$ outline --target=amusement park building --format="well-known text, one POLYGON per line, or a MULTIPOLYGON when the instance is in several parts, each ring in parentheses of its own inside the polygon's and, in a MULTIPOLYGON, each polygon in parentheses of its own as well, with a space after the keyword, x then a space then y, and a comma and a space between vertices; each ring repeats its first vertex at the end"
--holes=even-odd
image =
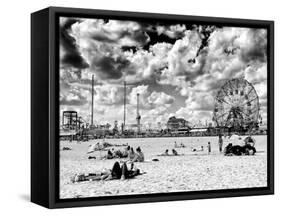
POLYGON ((182 118, 176 118, 175 116, 171 116, 173 117, 170 117, 167 123, 167 128, 171 130, 177 130, 181 128, 189 128, 189 122, 182 118))

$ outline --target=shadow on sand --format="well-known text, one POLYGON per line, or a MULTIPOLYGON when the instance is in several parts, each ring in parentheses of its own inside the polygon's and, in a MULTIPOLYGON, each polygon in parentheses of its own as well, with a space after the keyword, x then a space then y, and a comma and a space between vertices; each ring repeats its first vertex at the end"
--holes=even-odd
POLYGON ((19 198, 24 201, 30 202, 30 195, 28 194, 21 194, 20 193, 19 198))

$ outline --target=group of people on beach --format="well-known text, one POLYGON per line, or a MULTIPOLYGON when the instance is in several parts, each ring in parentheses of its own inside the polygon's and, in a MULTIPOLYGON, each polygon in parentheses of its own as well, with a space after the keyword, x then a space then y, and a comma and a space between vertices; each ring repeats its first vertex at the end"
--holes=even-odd
MULTIPOLYGON (((118 179, 123 180, 135 177, 136 176, 145 173, 140 173, 140 170, 135 166, 135 162, 144 162, 145 158, 143 153, 140 147, 137 147, 135 152, 133 147, 129 146, 128 146, 122 151, 119 149, 116 150, 112 149, 107 151, 107 156, 106 154, 105 159, 121 158, 127 158, 127 160, 118 162, 118 161, 115 162, 112 168, 102 172, 83 174, 78 174, 74 175, 71 179, 72 182, 90 181, 107 180, 111 180, 118 179)), ((94 156, 90 156, 88 157, 92 157, 94 156)))
MULTIPOLYGON (((123 158, 127 158, 127 160, 118 162, 118 161, 115 162, 112 168, 102 172, 97 173, 81 174, 77 174, 70 180, 73 182, 87 181, 106 180, 120 179, 121 180, 129 179, 141 174, 140 170, 133 164, 136 162, 144 162, 145 158, 143 153, 140 147, 137 147, 135 152, 134 148, 128 145, 122 150, 119 149, 115 150, 114 148, 107 150, 107 153, 104 159, 123 158)), ((228 140, 225 135, 225 140, 228 144, 226 146, 223 151, 223 142, 224 144, 223 134, 218 134, 218 142, 219 152, 225 155, 254 155, 256 152, 255 146, 255 141, 251 135, 245 138, 244 140, 239 136, 235 134, 229 135, 228 140), (233 143, 233 139, 237 139, 239 143, 233 143)), ((166 149, 165 152, 157 156, 179 156, 178 152, 174 149, 170 150, 173 152, 170 155, 169 150, 170 149, 166 149)), ((204 151, 204 146, 201 146, 201 148, 191 148, 192 152, 204 151)), ((207 150, 208 154, 211 154, 212 150, 210 141, 208 141, 207 146, 207 150)), ((179 146, 175 141, 175 147, 186 147, 182 142, 179 146)))
POLYGON ((95 144, 89 145, 88 153, 93 153, 91 152, 103 150, 110 147, 123 147, 123 146, 127 147, 128 145, 128 143, 119 145, 115 144, 113 144, 109 143, 104 140, 103 142, 98 142, 95 144))
MULTIPOLYGON (((234 133, 235 134, 229 134, 229 136, 224 135, 224 139, 223 138, 223 134, 220 133, 218 136, 218 145, 219 151, 220 153, 224 153, 224 155, 241 155, 243 154, 248 155, 255 154, 256 150, 254 146, 255 145, 255 141, 251 135, 247 136, 244 140, 238 135, 234 133), (227 144, 225 148, 223 150, 223 146, 224 140, 227 144), (237 149, 235 150, 231 151, 233 150, 231 149, 237 149)), ((204 145, 199 148, 191 147, 191 151, 194 152, 203 152, 204 150, 204 145)), ((206 147, 208 152, 206 153, 211 154, 212 150, 211 142, 209 140, 206 147)), ((181 142, 179 146, 175 140, 174 146, 178 148, 182 147, 186 146, 181 142)), ((164 155, 168 155, 168 150, 166 150, 165 153, 161 154, 161 156, 164 155)), ((174 151, 173 154, 174 156, 174 151)))
POLYGON ((116 150, 112 149, 107 151, 107 156, 106 154, 105 159, 123 158, 128 158, 130 161, 135 162, 143 162, 144 160, 144 154, 139 146, 138 148, 137 146, 136 151, 134 151, 134 148, 130 146, 127 146, 123 151, 119 149, 116 150))
POLYGON ((140 169, 136 168, 133 162, 128 162, 122 161, 120 162, 116 161, 111 169, 106 170, 102 172, 91 173, 85 174, 78 174, 74 175, 71 179, 72 182, 91 181, 96 181, 105 180, 105 181, 117 179, 123 180, 132 178, 138 175, 145 174, 140 172, 140 169), (128 165, 130 165, 130 168, 128 168, 128 165))
MULTIPOLYGON (((108 159, 123 158, 127 158, 133 162, 143 162, 144 160, 144 154, 139 146, 138 148, 137 146, 136 151, 134 151, 134 148, 128 145, 125 145, 127 146, 123 149, 116 149, 112 148, 107 150, 106 155, 100 158, 103 159, 108 159)), ((100 149, 94 149, 92 150, 88 150, 87 154, 89 154, 93 153, 96 151, 100 151, 100 149)), ((96 157, 92 155, 88 155, 88 159, 96 159, 96 157)))
POLYGON ((172 149, 172 154, 169 154, 169 150, 167 149, 166 148, 165 152, 157 156, 179 156, 178 152, 174 149, 172 149))
POLYGON ((181 142, 179 145, 175 140, 174 147, 175 148, 185 148, 186 146, 181 142))
MULTIPOLYGON (((256 152, 256 150, 254 146, 255 145, 255 141, 252 137, 251 135, 247 136, 244 140, 238 135, 234 133, 235 134, 229 134, 228 139, 225 134, 225 141, 228 143, 224 149, 223 151, 223 135, 221 134, 218 135, 218 140, 219 152, 221 153, 223 152, 225 156, 238 155, 254 155, 256 152)), ((209 141, 207 146, 208 152, 209 155, 211 152, 211 144, 209 141)))

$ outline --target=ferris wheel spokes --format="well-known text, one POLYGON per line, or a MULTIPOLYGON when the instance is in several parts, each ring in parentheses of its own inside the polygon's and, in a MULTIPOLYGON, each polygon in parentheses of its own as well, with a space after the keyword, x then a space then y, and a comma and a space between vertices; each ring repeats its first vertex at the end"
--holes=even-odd
POLYGON ((219 91, 215 99, 215 103, 214 114, 213 118, 219 127, 223 127, 246 128, 250 128, 247 126, 254 123, 252 122, 258 122, 259 106, 259 99, 253 86, 253 85, 244 79, 239 78, 237 79, 232 79, 226 82, 219 91))

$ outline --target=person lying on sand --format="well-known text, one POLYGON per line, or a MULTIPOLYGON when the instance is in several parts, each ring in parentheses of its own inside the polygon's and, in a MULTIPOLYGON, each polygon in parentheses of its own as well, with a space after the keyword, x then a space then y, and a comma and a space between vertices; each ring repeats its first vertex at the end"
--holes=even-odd
POLYGON ((122 151, 119 149, 118 149, 112 152, 114 152, 114 157, 117 158, 127 158, 128 156, 129 146, 127 147, 122 151))
POLYGON ((165 152, 157 156, 169 156, 169 150, 167 149, 166 148, 165 152))
POLYGON ((102 159, 108 159, 121 158, 122 154, 120 150, 116 150, 116 152, 113 147, 112 150, 108 150, 107 153, 102 159))
MULTIPOLYGON (((123 158, 127 158, 128 156, 128 151, 129 147, 127 147, 123 150, 125 151, 121 151, 120 149, 115 150, 113 147, 111 150, 109 148, 107 151, 106 155, 105 155, 99 158, 102 159, 108 159, 123 158)), ((89 156, 88 159, 96 159, 96 157, 94 156, 89 156)))
POLYGON ((105 147, 102 143, 96 142, 98 143, 89 145, 87 153, 88 154, 92 153, 96 151, 100 151, 105 149, 105 147))
POLYGON ((202 147, 199 149, 193 148, 192 146, 191 151, 194 152, 204 151, 204 146, 200 146, 202 147))
POLYGON ((112 168, 112 169, 99 173, 80 174, 78 175, 76 174, 73 178, 72 176, 71 181, 72 183, 77 182, 86 181, 111 180, 118 179, 123 180, 132 178, 138 175, 144 174, 145 173, 140 173, 140 170, 134 167, 134 165, 132 162, 129 170, 125 161, 120 166, 120 163, 119 162, 115 162, 112 168))
POLYGON ((166 148, 165 152, 159 155, 156 156, 182 156, 185 154, 178 154, 178 152, 174 149, 172 149, 172 154, 169 154, 169 150, 167 149, 166 148))

